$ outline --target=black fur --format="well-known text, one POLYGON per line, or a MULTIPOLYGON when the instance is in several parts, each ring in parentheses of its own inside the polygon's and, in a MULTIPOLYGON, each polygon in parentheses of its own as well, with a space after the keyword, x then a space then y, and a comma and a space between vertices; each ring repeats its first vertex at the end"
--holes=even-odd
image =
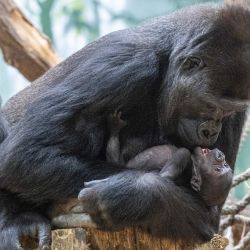
MULTIPOLYGON (((190 148, 198 145, 202 146, 217 147, 225 153, 229 165, 234 166, 245 114, 243 110, 230 117, 226 115, 238 109, 231 99, 249 99, 249 70, 250 64, 249 51, 250 31, 249 33, 250 12, 240 7, 217 7, 199 6, 179 11, 166 17, 160 17, 135 28, 112 33, 87 46, 49 72, 38 81, 47 81, 48 88, 41 96, 31 103, 24 116, 11 131, 0 147, 1 168, 0 173, 0 187, 14 194, 21 200, 38 207, 48 203, 66 200, 77 196, 82 188, 80 195, 86 210, 100 227, 109 228, 138 225, 150 230, 155 235, 185 240, 200 241, 208 240, 217 231, 219 219, 219 208, 215 207, 209 208, 189 189, 176 186, 173 182, 160 176, 158 172, 147 172, 132 170, 105 161, 105 152, 107 135, 106 120, 107 116, 116 109, 121 110, 128 125, 121 132, 121 148, 124 159, 129 160, 144 149, 155 145, 169 143, 190 148), (214 138, 201 137, 197 129, 203 123, 209 121, 207 129, 212 131, 214 124, 222 124, 221 133, 218 129, 214 138), (84 182, 100 179, 108 177, 108 180, 88 184, 84 190, 84 182)), ((8 209, 5 203, 1 209, 8 209)))

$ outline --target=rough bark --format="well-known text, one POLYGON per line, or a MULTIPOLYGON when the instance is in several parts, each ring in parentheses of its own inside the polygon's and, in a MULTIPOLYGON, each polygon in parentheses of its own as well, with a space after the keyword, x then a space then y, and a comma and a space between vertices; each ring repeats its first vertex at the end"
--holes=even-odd
POLYGON ((28 21, 24 15, 15 4, 12 0, 0 0, 0 48, 1 48, 6 62, 11 65, 18 69, 28 80, 32 81, 36 79, 40 76, 50 68, 55 65, 60 61, 59 58, 52 49, 49 41, 46 36, 41 33, 28 21))
MULTIPOLYGON (((224 250, 228 243, 228 240, 220 236, 216 235, 209 243, 205 244, 195 247, 184 245, 177 244, 176 242, 172 242, 165 240, 156 239, 147 234, 135 229, 124 230, 120 232, 104 232, 96 230, 90 229, 92 230, 87 229, 87 230, 80 228, 74 229, 66 229, 54 230, 52 233, 52 243, 51 250, 161 250, 165 249, 172 250, 217 250, 219 249, 224 250)), ((24 239, 23 245, 26 250, 38 250, 38 246, 34 242, 34 240, 28 239, 24 239)))

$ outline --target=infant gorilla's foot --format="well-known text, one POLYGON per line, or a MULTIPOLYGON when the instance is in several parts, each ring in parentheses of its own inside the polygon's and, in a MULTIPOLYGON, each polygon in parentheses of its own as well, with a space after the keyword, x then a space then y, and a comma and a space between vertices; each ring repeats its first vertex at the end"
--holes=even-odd
POLYGON ((201 177, 200 175, 193 175, 190 182, 192 189, 198 192, 200 191, 202 182, 201 177))
POLYGON ((39 248, 42 250, 46 250, 50 249, 51 229, 50 222, 44 217, 36 213, 30 212, 26 212, 28 213, 23 213, 18 215, 14 215, 13 217, 6 219, 6 221, 0 221, 0 250, 23 250, 21 243, 21 238, 24 236, 34 237, 38 238, 39 244, 39 248))

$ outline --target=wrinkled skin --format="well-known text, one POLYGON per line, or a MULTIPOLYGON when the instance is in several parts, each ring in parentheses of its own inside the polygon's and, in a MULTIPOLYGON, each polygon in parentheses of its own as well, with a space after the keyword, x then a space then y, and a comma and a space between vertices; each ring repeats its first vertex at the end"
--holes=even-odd
MULTIPOLYGON (((125 165, 108 163, 105 156, 107 132, 106 117, 115 109, 121 110, 128 125, 122 129, 120 137, 122 159, 128 161, 147 148, 164 144, 169 144, 190 149, 199 146, 219 149, 226 155, 228 163, 233 169, 245 115, 241 102, 249 99, 250 59, 249 46, 250 36, 249 32, 250 12, 240 7, 220 7, 198 6, 174 13, 148 22, 136 28, 112 33, 87 46, 36 81, 33 85, 39 90, 24 100, 34 100, 29 104, 21 105, 22 110, 12 106, 16 113, 11 108, 10 103, 4 110, 8 121, 14 121, 16 125, 10 129, 0 148, 1 170, 0 178, 1 198, 5 195, 7 190, 12 194, 1 207, 2 218, 0 237, 5 237, 5 241, 15 245, 18 244, 18 235, 26 232, 22 225, 16 226, 15 219, 10 216, 8 225, 13 225, 11 235, 3 235, 7 226, 2 222, 6 219, 3 211, 13 215, 12 207, 16 208, 15 214, 20 217, 32 207, 38 215, 44 206, 64 202, 79 195, 82 202, 83 211, 87 211, 98 227, 106 229, 115 229, 127 226, 139 226, 157 236, 196 242, 208 240, 217 231, 221 207, 214 206, 208 208, 195 191, 177 185, 159 172, 148 172, 132 169, 128 170, 125 165), (22 211, 18 209, 18 203, 24 201, 28 204, 22 211), (14 113, 17 119, 10 119, 14 113)), ((30 219, 38 228, 41 223, 31 217, 26 222, 31 227, 30 219)))

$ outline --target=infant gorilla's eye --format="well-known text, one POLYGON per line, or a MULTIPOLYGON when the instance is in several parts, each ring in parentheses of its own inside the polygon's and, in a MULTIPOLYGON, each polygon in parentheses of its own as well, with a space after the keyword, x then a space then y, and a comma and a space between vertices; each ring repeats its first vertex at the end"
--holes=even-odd
POLYGON ((187 57, 184 61, 182 65, 182 68, 185 70, 199 69, 205 66, 204 63, 201 58, 197 57, 187 57))
POLYGON ((212 105, 214 104, 207 103, 206 106, 206 110, 208 113, 212 113, 216 111, 216 106, 212 105))

